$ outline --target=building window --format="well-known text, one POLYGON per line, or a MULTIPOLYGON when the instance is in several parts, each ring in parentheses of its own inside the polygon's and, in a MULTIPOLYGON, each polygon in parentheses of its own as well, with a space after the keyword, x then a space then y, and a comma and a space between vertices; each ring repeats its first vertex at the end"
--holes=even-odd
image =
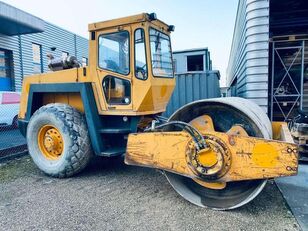
POLYGON ((144 30, 139 28, 135 32, 135 76, 139 79, 143 79, 143 80, 147 79, 147 69, 146 54, 145 39, 145 35, 144 30))
POLYGON ((88 66, 88 58, 84 57, 82 57, 82 67, 84 67, 88 66))
POLYGON ((41 45, 33 43, 32 45, 33 59, 33 73, 35 74, 42 73, 42 58, 41 45))
POLYGON ((192 56, 187 56, 187 71, 203 71, 204 69, 204 64, 203 55, 190 55, 192 56))
POLYGON ((9 91, 13 90, 12 87, 12 51, 5 50, 1 50, 0 48, 0 91, 9 91))
POLYGON ((129 35, 128 31, 122 31, 109 34, 104 34, 99 36, 99 66, 103 69, 126 75, 130 73, 129 64, 129 35))
POLYGON ((64 51, 62 51, 62 56, 61 54, 62 59, 66 59, 69 55, 69 53, 64 51))

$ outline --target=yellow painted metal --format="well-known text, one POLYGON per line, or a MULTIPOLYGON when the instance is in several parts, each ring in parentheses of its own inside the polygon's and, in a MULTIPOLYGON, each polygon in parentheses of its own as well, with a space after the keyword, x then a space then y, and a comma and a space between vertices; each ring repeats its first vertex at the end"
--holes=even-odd
MULTIPOLYGON (((271 178, 285 176, 289 176, 297 174, 298 158, 297 144, 271 140, 267 140, 259 138, 233 135, 217 132, 209 132, 203 133, 207 140, 215 140, 224 145, 231 156, 231 164, 228 171, 223 175, 212 181, 219 182, 225 182, 246 180, 271 178)), ((134 134, 129 135, 125 163, 133 165, 140 165, 162 169, 192 178, 201 178, 192 169, 192 165, 188 160, 187 155, 190 155, 196 151, 191 144, 192 140, 190 136, 185 132, 152 132, 154 133, 134 134)))
POLYGON ((227 133, 230 135, 237 135, 244 136, 248 136, 248 135, 244 128, 240 125, 235 125, 233 126, 232 126, 230 130, 227 133))
POLYGON ((200 185, 204 187, 216 190, 220 190, 225 188, 227 184, 226 182, 205 182, 205 181, 198 178, 193 178, 194 181, 200 185))
MULTIPOLYGON (((88 25, 88 30, 90 31, 94 31, 111 28, 125 26, 131 24, 137 24, 147 22, 151 20, 149 20, 149 16, 147 13, 144 13, 140 14, 131 16, 114 19, 111 20, 94 23, 88 25)), ((158 20, 152 21, 153 25, 159 26, 165 31, 169 30, 168 29, 168 25, 161 21, 157 19, 158 20)))
POLYGON ((128 138, 127 151, 125 157, 125 163, 131 165, 137 165, 146 166, 168 170, 172 172, 178 173, 189 176, 194 175, 187 164, 185 154, 189 155, 194 149, 190 144, 191 138, 186 132, 155 132, 151 133, 134 133, 129 135, 128 138))
MULTIPOLYGON (((168 35, 168 25, 158 20, 150 21, 147 14, 140 14, 133 16, 91 24, 89 26, 90 37, 89 42, 89 66, 85 68, 77 68, 30 76, 24 78, 20 108, 19 117, 24 120, 27 108, 29 91, 32 84, 75 83, 92 83, 95 98, 98 109, 98 113, 102 115, 129 115, 133 116, 140 115, 152 115, 165 111, 166 107, 175 86, 175 78, 159 78, 152 76, 151 57, 149 37, 149 28, 154 28, 168 35), (130 44, 130 73, 127 75, 123 75, 100 68, 98 64, 98 39, 100 35, 121 31, 126 30, 130 35, 129 46, 130 44), (102 82, 104 78, 110 75, 130 81, 131 85, 131 103, 127 105, 108 105, 103 91, 102 82), (144 29, 146 41, 146 53, 148 72, 148 77, 145 81, 135 78, 134 63, 135 56, 134 51, 134 31, 139 28, 144 29), (95 40, 91 39, 91 32, 95 32, 95 40)), ((78 96, 68 98, 68 105, 77 106, 79 110, 83 111, 83 107, 78 96)), ((67 101, 64 94, 62 97, 55 96, 53 101, 59 102, 67 101)), ((44 96, 44 102, 52 102, 52 95, 44 96)), ((120 94, 120 92, 113 93, 110 94, 120 94)))
POLYGON ((69 93, 67 94, 68 100, 68 104, 72 106, 72 107, 77 109, 78 111, 83 112, 84 112, 84 108, 83 103, 81 97, 82 96, 78 93, 69 93))
POLYGON ((283 124, 287 124, 284 122, 272 122, 273 140, 274 139, 280 139, 280 135, 281 127, 283 124))
POLYGON ((211 167, 217 164, 218 160, 216 152, 212 149, 211 148, 207 148, 200 151, 197 157, 197 161, 203 165, 203 166, 207 167, 211 167))
MULTIPOLYGON (((221 158, 218 157, 216 152, 211 148, 209 148, 205 150, 201 150, 198 154, 197 159, 199 163, 206 167, 210 168, 217 164, 217 163, 220 159, 221 162, 221 158)), ((203 132, 210 131, 214 131, 214 126, 212 118, 208 115, 203 115, 196 118, 189 123, 191 125, 199 131, 205 133, 203 132)), ((212 189, 220 190, 225 188, 226 186, 226 182, 207 182, 199 178, 192 178, 195 182, 204 187, 212 189)))
POLYGON ((90 31, 95 31, 96 42, 90 41, 89 46, 90 51, 89 55, 90 70, 96 71, 96 76, 99 80, 99 83, 101 83, 105 77, 111 75, 116 77, 125 79, 131 82, 131 103, 127 105, 108 105, 104 97, 99 97, 103 95, 103 89, 101 84, 95 84, 98 96, 98 103, 102 109, 101 115, 147 115, 156 114, 164 111, 175 87, 175 78, 160 78, 154 77, 152 73, 151 56, 149 38, 149 28, 154 28, 168 35, 171 33, 167 31, 167 25, 159 20, 149 21, 147 14, 134 15, 136 16, 127 17, 110 21, 92 24, 89 28, 90 31), (126 76, 99 68, 97 62, 98 58, 97 55, 98 45, 97 41, 100 35, 113 33, 124 30, 130 32, 130 73, 126 76), (134 48, 134 31, 139 28, 145 29, 144 30, 146 41, 146 53, 148 73, 148 77, 146 80, 142 80, 135 78, 135 65, 133 61, 135 59, 134 48))
POLYGON ((202 178, 210 179, 214 179, 222 177, 230 169, 231 163, 231 155, 228 149, 224 143, 220 142, 220 140, 214 137, 208 137, 207 142, 208 147, 199 151, 194 149, 193 141, 189 144, 192 146, 188 149, 187 147, 186 159, 192 171, 197 175, 202 176, 202 178), (208 154, 210 158, 211 158, 209 162, 205 160, 208 154), (188 150, 192 152, 188 153, 188 150))
POLYGON ((51 103, 62 103, 70 105, 78 110, 82 112, 84 112, 84 108, 83 103, 81 97, 79 93, 47 93, 43 95, 43 104, 45 105, 51 103))
POLYGON ((210 131, 214 131, 214 127, 213 122, 211 117, 207 115, 204 115, 200 116, 191 121, 190 121, 189 125, 190 124, 199 131, 202 132, 210 131))
MULTIPOLYGON (((21 94, 21 98, 19 114, 19 118, 24 119, 27 109, 30 86, 36 84, 54 84, 83 82, 92 82, 90 75, 83 76, 83 68, 75 68, 66 70, 47 73, 29 76, 25 77, 23 81, 23 85, 21 94)), ((45 94, 49 96, 42 96, 44 100, 43 104, 51 103, 56 102, 60 102, 55 100, 55 95, 51 95, 49 92, 45 94)), ((81 105, 81 102, 77 103, 76 95, 71 97, 70 98, 73 103, 74 107, 76 104, 81 105)), ((59 96, 58 99, 66 101, 65 96, 59 96)), ((86 73, 89 73, 88 68, 86 68, 86 73)), ((84 107, 80 107, 81 110, 84 107)), ((68 94, 63 94, 66 95, 68 94)))
POLYGON ((43 156, 47 159, 52 160, 56 160, 60 158, 63 153, 63 149, 64 143, 62 136, 58 129, 52 125, 44 125, 44 126, 40 128, 37 138, 38 142, 37 141, 40 150, 43 156))
POLYGON ((272 122, 273 138, 274 139, 280 140, 288 142, 294 142, 294 141, 290 132, 286 132, 289 131, 288 126, 286 122, 272 122))

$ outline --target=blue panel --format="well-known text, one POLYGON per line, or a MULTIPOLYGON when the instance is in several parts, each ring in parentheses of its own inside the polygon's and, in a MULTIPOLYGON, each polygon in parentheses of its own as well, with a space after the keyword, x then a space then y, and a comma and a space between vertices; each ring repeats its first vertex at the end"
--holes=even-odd
POLYGON ((21 24, 21 23, 14 20, 9 19, 0 15, 0 19, 1 23, 0 32, 1 34, 10 35, 17 35, 22 34, 33 33, 42 32, 42 30, 41 28, 37 28, 30 25, 21 24))
POLYGON ((0 91, 11 91, 11 78, 4 78, 0 77, 0 91))
MULTIPOLYGON (((15 79, 14 83, 17 79, 16 86, 17 84, 16 90, 20 90, 21 86, 21 81, 20 83, 21 78, 21 74, 20 57, 19 47, 18 36, 0 36, 0 49, 4 49, 10 51, 12 51, 12 67, 14 67, 13 74, 13 76, 15 79)), ((11 85, 10 90, 12 90, 16 88, 12 86, 11 85)))
POLYGON ((188 78, 184 79, 186 80, 186 97, 185 104, 189 103, 187 102, 192 102, 193 100, 193 91, 194 93, 193 84, 193 76, 192 78, 188 78))
POLYGON ((198 72, 192 73, 176 74, 176 86, 170 101, 167 106, 166 113, 165 111, 164 116, 168 117, 174 113, 177 109, 183 106, 188 103, 198 100, 203 99, 220 97, 220 92, 219 81, 220 75, 218 71, 209 71, 205 72, 198 72))

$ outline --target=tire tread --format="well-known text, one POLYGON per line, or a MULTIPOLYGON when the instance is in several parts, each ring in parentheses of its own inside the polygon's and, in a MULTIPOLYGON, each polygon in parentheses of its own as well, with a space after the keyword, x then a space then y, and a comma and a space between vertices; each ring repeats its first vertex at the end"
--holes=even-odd
POLYGON ((68 134, 72 139, 72 145, 68 148, 69 152, 66 158, 68 165, 64 169, 55 174, 47 173, 53 177, 62 178, 69 177, 78 173, 86 167, 90 161, 92 157, 92 149, 87 126, 84 116, 76 109, 69 105, 65 104, 58 103, 54 103, 43 106, 36 111, 33 115, 33 117, 42 113, 52 114, 65 125, 64 133, 68 133, 68 134))

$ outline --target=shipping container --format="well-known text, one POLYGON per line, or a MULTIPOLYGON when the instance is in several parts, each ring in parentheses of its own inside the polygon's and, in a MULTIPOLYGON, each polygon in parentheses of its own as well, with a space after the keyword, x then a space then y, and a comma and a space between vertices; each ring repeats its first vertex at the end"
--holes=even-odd
POLYGON ((219 83, 220 75, 219 71, 209 71, 205 72, 191 72, 179 74, 175 74, 176 82, 176 86, 173 93, 172 97, 167 106, 166 112, 163 115, 166 117, 168 117, 179 108, 186 104, 197 100, 204 99, 220 97, 221 93, 220 92, 220 87, 219 83))

